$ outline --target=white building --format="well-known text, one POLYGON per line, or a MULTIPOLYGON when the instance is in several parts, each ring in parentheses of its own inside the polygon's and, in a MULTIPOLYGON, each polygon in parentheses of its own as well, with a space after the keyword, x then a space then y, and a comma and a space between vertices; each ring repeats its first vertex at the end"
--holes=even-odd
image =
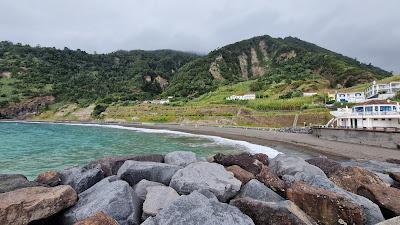
POLYGON ((303 96, 308 97, 315 96, 319 93, 313 92, 305 92, 304 91, 303 96))
POLYGON ((336 102, 341 102, 356 103, 365 102, 366 100, 364 92, 352 92, 346 93, 342 92, 340 93, 336 93, 336 102))
POLYGON ((336 111, 330 112, 335 118, 326 125, 329 127, 352 128, 400 128, 400 106, 398 102, 392 102, 388 100, 372 100, 367 102, 359 104, 351 108, 343 108, 336 111))
POLYGON ((238 95, 233 95, 229 97, 226 98, 226 100, 252 100, 256 99, 256 94, 245 94, 247 95, 236 96, 238 95))
POLYGON ((400 82, 392 82, 385 84, 377 84, 375 80, 372 85, 368 88, 365 91, 367 100, 368 99, 386 99, 394 97, 397 92, 400 91, 400 82))

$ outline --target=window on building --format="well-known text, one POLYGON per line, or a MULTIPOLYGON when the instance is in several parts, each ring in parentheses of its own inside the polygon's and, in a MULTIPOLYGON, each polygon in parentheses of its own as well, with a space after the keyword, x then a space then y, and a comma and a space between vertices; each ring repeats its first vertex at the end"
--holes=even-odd
POLYGON ((367 106, 366 108, 365 106, 365 111, 368 112, 372 112, 373 111, 373 107, 371 106, 367 106))
POLYGON ((354 110, 356 112, 364 112, 364 107, 355 107, 354 110))
POLYGON ((341 94, 338 96, 342 97, 345 97, 345 94, 341 94))
POLYGON ((379 107, 377 106, 375 106, 375 111, 379 111, 379 107))
POLYGON ((355 96, 357 97, 361 97, 361 93, 356 93, 355 96))
POLYGON ((393 106, 393 111, 396 111, 397 109, 397 107, 395 106, 393 106))
POLYGON ((380 111, 387 112, 388 111, 392 111, 392 107, 390 106, 380 106, 380 111))

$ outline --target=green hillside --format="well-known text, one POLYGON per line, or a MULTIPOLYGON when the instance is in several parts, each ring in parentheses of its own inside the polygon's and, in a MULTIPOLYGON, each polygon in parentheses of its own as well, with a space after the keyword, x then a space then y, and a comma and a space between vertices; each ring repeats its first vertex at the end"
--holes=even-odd
POLYGON ((261 36, 234 43, 213 51, 204 56, 170 50, 144 51, 140 50, 130 51, 118 51, 107 54, 90 54, 80 50, 60 49, 44 47, 33 47, 4 41, 0 43, 0 117, 10 118, 30 113, 36 113, 51 104, 51 110, 65 107, 94 109, 94 116, 99 115, 112 105, 134 105, 144 100, 154 99, 169 96, 175 96, 175 106, 186 105, 200 107, 206 107, 211 104, 237 104, 224 101, 228 95, 252 92, 257 93, 258 97, 256 101, 240 103, 253 110, 297 110, 311 107, 326 100, 323 95, 311 98, 299 96, 299 92, 319 92, 336 88, 351 88, 359 84, 390 77, 390 73, 374 66, 361 63, 355 60, 292 37, 281 39, 268 36, 261 36))
POLYGON ((0 76, 0 101, 3 106, 12 102, 16 102, 28 98, 47 95, 55 96, 57 102, 75 102, 84 105, 97 101, 108 103, 119 101, 125 101, 142 100, 150 98, 161 93, 177 70, 186 63, 198 57, 192 54, 169 50, 147 51, 119 51, 108 54, 89 54, 80 50, 70 50, 66 48, 60 50, 53 48, 31 47, 27 45, 13 44, 9 42, 0 42, 0 74, 7 74, 8 77, 0 76))
POLYGON ((361 63, 356 60, 330 51, 312 44, 293 37, 282 38, 273 38, 269 36, 262 36, 238 42, 213 51, 206 56, 198 59, 185 65, 175 76, 172 80, 170 85, 166 90, 165 95, 169 95, 188 96, 195 97, 216 89, 218 86, 235 83, 252 79, 257 79, 258 83, 254 85, 255 89, 261 89, 266 85, 287 81, 288 84, 293 81, 318 80, 326 80, 331 88, 342 87, 350 87, 354 85, 390 76, 390 73, 374 66, 361 63))

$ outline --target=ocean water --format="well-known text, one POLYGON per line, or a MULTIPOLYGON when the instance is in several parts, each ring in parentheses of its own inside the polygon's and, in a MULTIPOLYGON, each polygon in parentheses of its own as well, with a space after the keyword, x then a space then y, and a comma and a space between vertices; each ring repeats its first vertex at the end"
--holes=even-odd
POLYGON ((84 165, 93 160, 108 156, 144 154, 163 154, 174 151, 192 151, 201 156, 208 156, 217 153, 233 153, 246 151, 254 153, 262 152, 274 158, 279 152, 271 148, 257 145, 242 141, 231 140, 213 136, 197 135, 179 132, 164 130, 145 129, 112 125, 32 123, 0 122, 0 174, 22 174, 33 180, 39 173, 50 170, 58 170, 77 165, 84 165))

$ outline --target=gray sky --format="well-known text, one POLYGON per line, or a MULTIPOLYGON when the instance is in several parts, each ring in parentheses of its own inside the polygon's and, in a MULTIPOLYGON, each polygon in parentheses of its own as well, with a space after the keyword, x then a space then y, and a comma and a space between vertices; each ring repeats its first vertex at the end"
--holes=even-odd
POLYGON ((276 37, 294 36, 367 63, 371 63, 390 71, 400 72, 400 0, 394 0, 199 0, 0 0, 0 40, 7 40, 35 45, 52 46, 59 48, 66 46, 72 49, 79 48, 88 52, 108 52, 120 49, 128 50, 137 49, 171 49, 200 52, 204 53, 227 44, 254 36, 267 34, 276 37))

